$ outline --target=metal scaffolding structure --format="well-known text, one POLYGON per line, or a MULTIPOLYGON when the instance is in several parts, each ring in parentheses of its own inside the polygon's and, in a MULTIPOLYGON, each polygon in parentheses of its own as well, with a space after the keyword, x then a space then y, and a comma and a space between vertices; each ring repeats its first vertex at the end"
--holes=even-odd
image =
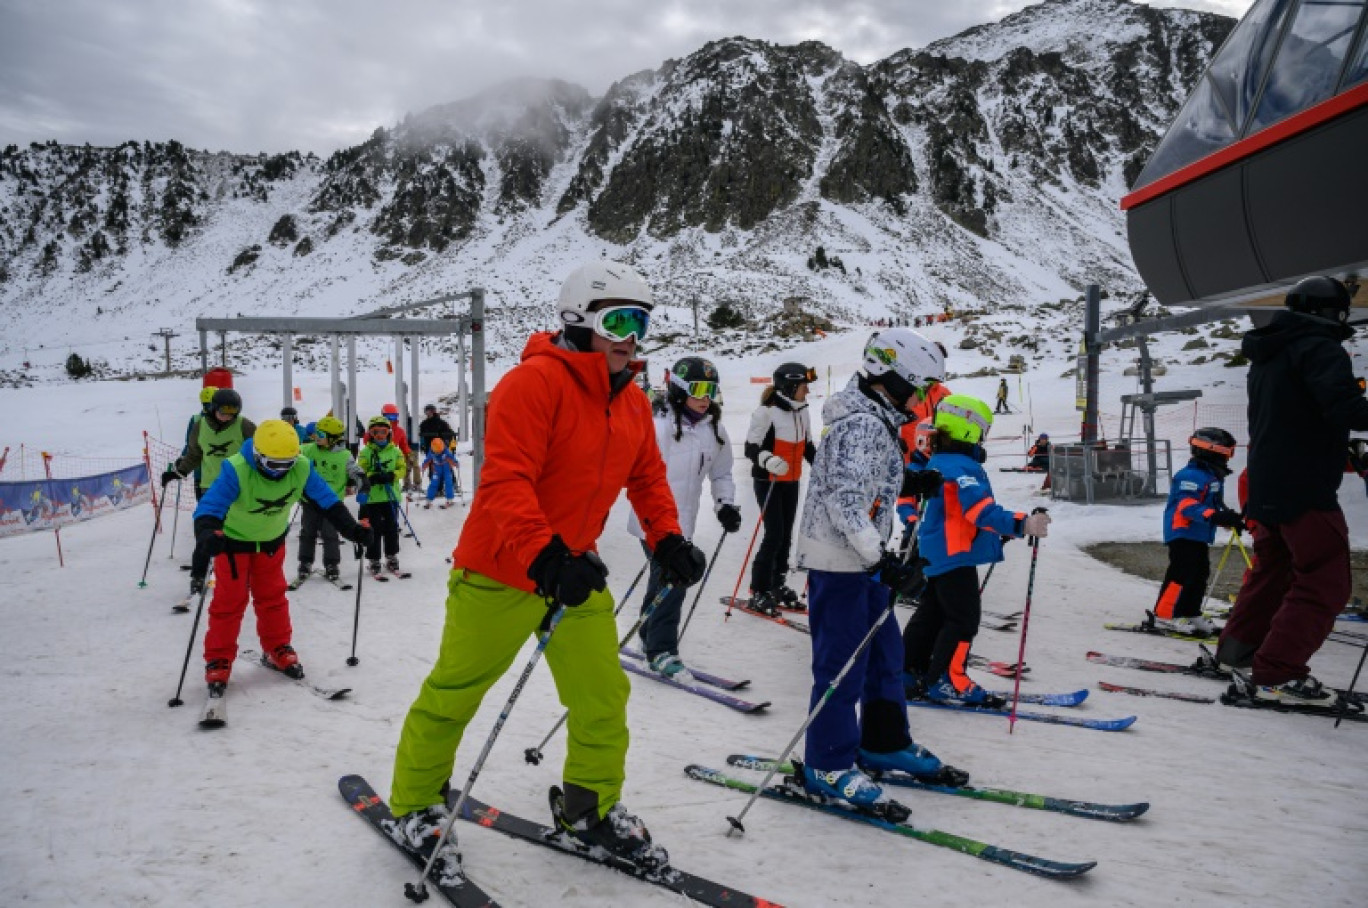
POLYGON ((427 336, 456 336, 459 362, 458 405, 458 438, 472 443, 472 490, 478 483, 484 455, 485 395, 485 291, 479 287, 469 291, 387 308, 348 318, 274 317, 197 318, 194 325, 200 336, 201 370, 208 372, 208 332, 219 332, 221 349, 226 350, 226 335, 231 332, 279 336, 282 341, 283 383, 283 406, 292 405, 294 337, 299 336, 327 336, 330 340, 330 379, 332 412, 345 422, 349 446, 355 439, 356 337, 363 336, 391 337, 394 344, 395 397, 402 422, 415 427, 420 414, 420 338, 427 336), (407 319, 390 317, 400 313, 444 303, 453 303, 453 317, 438 319, 407 319), (344 337, 347 345, 347 382, 341 382, 340 347, 344 337), (404 383, 404 341, 409 341, 411 383, 404 383), (470 388, 466 382, 466 334, 470 335, 470 388), (456 304, 468 299, 470 303, 467 313, 454 312, 456 304))

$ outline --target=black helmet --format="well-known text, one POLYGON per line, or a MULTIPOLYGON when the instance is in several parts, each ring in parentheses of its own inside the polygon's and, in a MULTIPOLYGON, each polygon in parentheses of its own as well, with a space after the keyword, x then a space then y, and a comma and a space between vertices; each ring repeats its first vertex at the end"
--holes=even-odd
POLYGON ((816 382, 817 374, 813 368, 794 362, 789 362, 780 365, 773 373, 773 383, 776 391, 788 398, 792 398, 800 384, 816 382))
POLYGON ((680 359, 671 367, 668 377, 668 398, 674 403, 682 406, 689 397, 706 398, 720 402, 720 388, 718 371, 712 362, 704 358, 695 356, 688 356, 680 359))
POLYGON ((231 417, 236 417, 242 409, 242 400, 238 392, 232 389, 219 389, 214 393, 210 403, 211 412, 221 412, 231 417))
POLYGON ((1301 280, 1290 290, 1285 298, 1284 305, 1289 309, 1295 312, 1326 318, 1341 324, 1346 323, 1351 303, 1351 296, 1345 285, 1337 279, 1325 276, 1313 276, 1301 280))
POLYGON ((433 403, 427 403, 423 409, 424 413, 430 412, 435 413, 437 412, 437 406, 433 403))
POLYGON ((1224 467, 1235 452, 1236 441, 1232 434, 1223 429, 1212 427, 1204 427, 1195 431, 1189 440, 1193 459, 1214 465, 1224 467))
POLYGON ((291 406, 288 406, 281 409, 280 416, 283 419, 289 417, 298 417, 297 409, 291 406))

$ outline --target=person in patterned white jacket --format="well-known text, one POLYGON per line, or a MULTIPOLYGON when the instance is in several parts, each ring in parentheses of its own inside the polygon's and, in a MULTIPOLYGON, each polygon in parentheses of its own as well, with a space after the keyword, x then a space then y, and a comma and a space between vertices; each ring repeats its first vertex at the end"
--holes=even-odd
POLYGON ((898 430, 911 410, 944 375, 944 358, 934 344, 912 329, 897 327, 876 332, 867 342, 860 371, 822 408, 827 430, 817 451, 799 533, 796 564, 809 572, 810 619, 813 647, 811 704, 814 708, 872 630, 878 627, 848 673, 807 729, 802 780, 807 792, 866 808, 885 802, 883 791, 866 773, 899 771, 940 783, 963 784, 968 778, 913 742, 909 730, 902 678, 902 642, 897 623, 888 619, 892 601, 890 593, 915 594, 922 583, 919 565, 905 563, 884 547, 892 529, 899 494, 935 494, 941 479, 933 470, 905 471, 898 430))
MULTIPOLYGON (((692 541, 705 476, 710 480, 714 512, 726 533, 739 531, 742 517, 735 503, 735 485, 732 474, 734 460, 728 435, 721 422, 719 374, 713 363, 703 357, 689 356, 679 359, 670 370, 666 393, 656 399, 654 421, 656 439, 666 466, 667 480, 675 499, 682 535, 692 541)), ((693 678, 679 656, 679 623, 685 588, 676 585, 656 607, 639 632, 650 668, 667 677, 685 683, 693 678)), ((654 600, 663 582, 661 567, 652 560, 643 607, 654 600)), ((653 555, 634 511, 629 517, 629 532, 640 540, 649 558, 653 555)))

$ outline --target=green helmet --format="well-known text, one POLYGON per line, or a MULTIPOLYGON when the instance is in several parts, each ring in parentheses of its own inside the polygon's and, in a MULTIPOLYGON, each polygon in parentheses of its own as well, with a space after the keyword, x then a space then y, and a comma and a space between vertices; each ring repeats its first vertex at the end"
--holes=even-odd
POLYGON ((970 444, 981 444, 988 434, 992 423, 992 411, 983 401, 964 394, 952 394, 943 398, 937 405, 934 417, 934 425, 937 430, 943 431, 953 440, 970 444))

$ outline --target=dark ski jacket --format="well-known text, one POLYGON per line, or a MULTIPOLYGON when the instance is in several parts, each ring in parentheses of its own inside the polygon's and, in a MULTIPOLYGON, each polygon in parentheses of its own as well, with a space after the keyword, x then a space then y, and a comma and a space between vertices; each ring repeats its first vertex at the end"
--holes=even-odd
POLYGON ((441 438, 446 445, 450 446, 455 434, 450 424, 440 416, 434 416, 423 419, 419 426, 419 433, 422 450, 427 453, 431 448, 431 443, 434 438, 441 438))
POLYGON ((1288 522, 1310 510, 1338 511, 1337 491, 1344 472, 1350 430, 1368 431, 1368 400, 1354 378, 1350 358, 1341 343, 1353 335, 1351 329, 1317 317, 1281 310, 1266 327, 1249 331, 1243 338, 1241 351, 1250 361, 1248 419, 1250 434, 1248 515, 1260 522, 1276 525, 1288 522))

